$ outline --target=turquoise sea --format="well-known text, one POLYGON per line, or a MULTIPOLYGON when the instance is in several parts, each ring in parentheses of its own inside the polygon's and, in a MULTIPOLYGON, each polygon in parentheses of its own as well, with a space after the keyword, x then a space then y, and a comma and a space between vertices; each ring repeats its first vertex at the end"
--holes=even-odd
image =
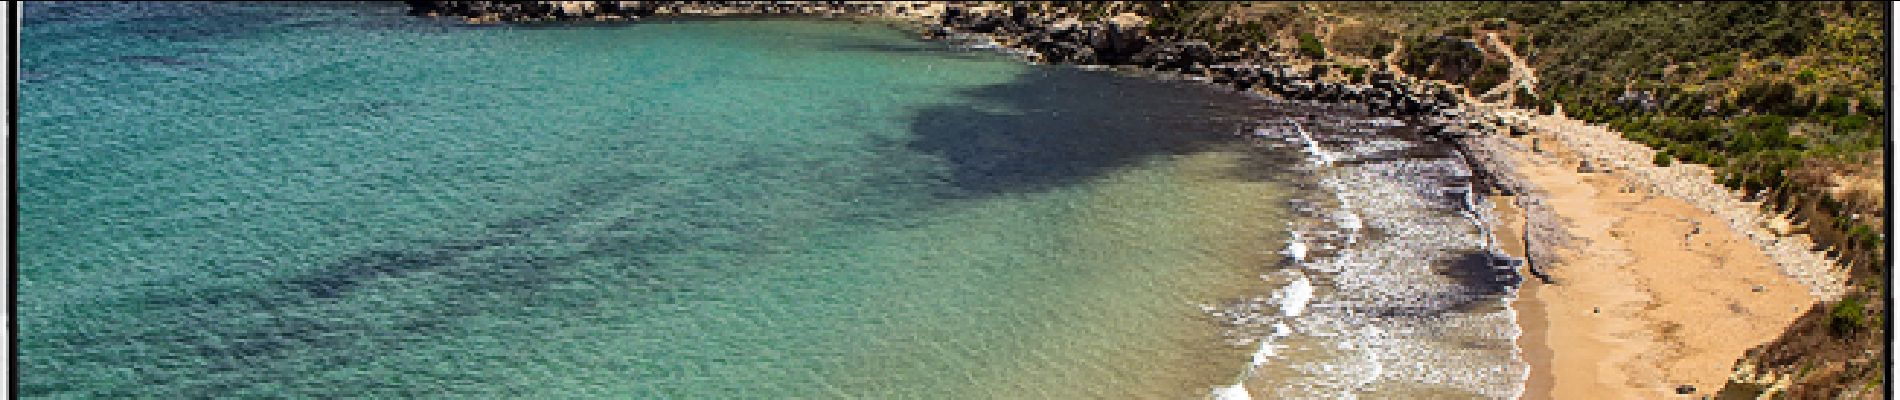
POLYGON ((404 16, 401 4, 67 3, 27 3, 21 31, 17 174, 18 394, 24 397, 989 398, 1196 398, 1232 381, 1253 350, 1223 343, 1218 325, 1196 306, 1267 290, 1258 276, 1281 260, 1289 179, 1274 171, 1286 155, 1241 141, 1242 117, 1255 101, 1201 87, 1015 61, 992 53, 962 51, 875 23, 788 19, 725 19, 547 26, 479 26, 404 16))

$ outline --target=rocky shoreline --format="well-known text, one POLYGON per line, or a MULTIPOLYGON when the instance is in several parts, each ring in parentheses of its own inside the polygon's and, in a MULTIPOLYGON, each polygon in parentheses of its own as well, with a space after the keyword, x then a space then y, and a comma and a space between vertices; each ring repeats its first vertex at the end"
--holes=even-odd
MULTIPOLYGON (((1446 121, 1463 120, 1460 97, 1450 84, 1404 77, 1389 71, 1373 71, 1357 79, 1315 62, 1303 62, 1289 49, 1268 47, 1239 51, 1217 51, 1204 40, 1158 35, 1146 27, 1148 18, 1129 10, 1091 18, 1059 8, 1004 7, 973 2, 932 2, 910 1, 860 2, 683 1, 677 2, 624 1, 616 2, 560 1, 516 2, 477 1, 410 1, 410 14, 422 16, 458 16, 472 23, 518 22, 522 23, 569 20, 613 21, 675 16, 786 16, 887 18, 915 24, 928 37, 987 41, 1033 62, 1136 67, 1286 99, 1362 103, 1374 111, 1391 115, 1442 117, 1446 121)), ((1501 126, 1494 121, 1467 124, 1445 124, 1444 135, 1475 134, 1479 128, 1501 126)))
POLYGON ((1522 118, 1467 107, 1468 100, 1454 84, 1409 77, 1389 67, 1354 76, 1317 61, 1304 59, 1293 49, 1266 44, 1241 51, 1218 51, 1205 40, 1161 34, 1147 27, 1150 18, 1139 13, 1132 2, 1107 2, 1091 16, 1054 6, 1003 6, 970 1, 788 2, 762 1, 541 1, 519 2, 485 1, 407 1, 412 16, 458 16, 471 23, 571 21, 576 20, 619 21, 682 16, 790 16, 885 19, 912 25, 928 38, 964 41, 1009 52, 1031 62, 1138 69, 1285 100, 1362 104, 1376 115, 1405 119, 1424 128, 1427 135, 1456 144, 1484 190, 1510 195, 1531 193, 1490 150, 1498 146, 1484 139, 1496 132, 1519 133, 1524 129, 1522 118))

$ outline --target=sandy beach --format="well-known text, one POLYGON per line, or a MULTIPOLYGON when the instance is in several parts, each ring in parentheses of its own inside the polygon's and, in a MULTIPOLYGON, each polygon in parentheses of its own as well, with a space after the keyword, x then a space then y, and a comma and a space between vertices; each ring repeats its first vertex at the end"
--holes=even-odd
MULTIPOLYGON (((1563 222, 1561 229, 1576 239, 1558 250, 1558 260, 1535 260, 1554 282, 1528 279, 1520 291, 1517 306, 1524 331, 1519 343, 1532 368, 1524 397, 1535 399, 1634 398, 1696 398, 1717 393, 1725 382, 1735 361, 1748 349, 1775 338, 1804 310, 1816 301, 1805 286, 1783 275, 1759 247, 1712 215, 1683 201, 1643 192, 1616 173, 1582 172, 1575 157, 1546 137, 1531 151, 1514 151, 1509 156, 1521 178, 1536 186, 1547 204, 1563 222), (1691 394, 1678 394, 1685 384, 1694 388, 1691 394)), ((1494 197, 1499 206, 1497 223, 1504 251, 1524 255, 1524 218, 1511 197, 1494 197)), ((1518 138, 1527 150, 1535 135, 1518 138)))

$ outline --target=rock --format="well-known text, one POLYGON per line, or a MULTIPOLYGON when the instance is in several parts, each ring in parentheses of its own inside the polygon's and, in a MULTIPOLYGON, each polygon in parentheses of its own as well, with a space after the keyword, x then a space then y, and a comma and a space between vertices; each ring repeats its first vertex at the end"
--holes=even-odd
POLYGON ((1692 385, 1683 384, 1685 385, 1679 385, 1675 390, 1676 393, 1685 395, 1692 394, 1696 393, 1696 388, 1692 385))

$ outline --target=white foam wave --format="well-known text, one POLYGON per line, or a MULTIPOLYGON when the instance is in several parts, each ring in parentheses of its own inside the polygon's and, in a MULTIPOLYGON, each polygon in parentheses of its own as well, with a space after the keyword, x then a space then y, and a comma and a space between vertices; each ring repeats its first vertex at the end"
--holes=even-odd
POLYGON ((1251 397, 1244 385, 1236 382, 1236 384, 1217 388, 1212 391, 1211 398, 1218 400, 1251 400, 1251 397))
MULTIPOLYGON (((1292 328, 1283 322, 1277 322, 1272 325, 1272 332, 1259 341, 1259 346, 1253 354, 1246 370, 1242 372, 1238 382, 1232 385, 1215 388, 1211 394, 1212 398, 1220 400, 1235 399, 1252 399, 1244 385, 1244 381, 1251 377, 1257 369, 1269 363, 1283 346, 1276 343, 1279 339, 1292 335, 1292 328)), ((1294 280, 1274 293, 1273 298, 1278 303, 1283 317, 1294 318, 1301 315, 1314 296, 1314 287, 1309 278, 1302 274, 1297 276, 1294 280)))
POLYGON ((1299 135, 1303 140, 1306 145, 1306 151, 1312 156, 1316 163, 1323 165, 1330 165, 1336 161, 1337 157, 1319 146, 1318 141, 1313 138, 1299 123, 1288 117, 1286 120, 1299 135))
POLYGON ((1292 258, 1296 262, 1304 262, 1308 249, 1306 244, 1303 240, 1302 236, 1299 231, 1294 231, 1286 249, 1285 254, 1292 258))
POLYGON ((1286 317, 1296 317, 1304 313, 1307 306, 1314 297, 1314 287, 1308 278, 1302 275, 1275 295, 1281 300, 1281 314, 1286 317))
POLYGON ((1521 394, 1525 369, 1518 357, 1516 315, 1509 303, 1512 293, 1475 290, 1435 269, 1464 253, 1495 251, 1495 241, 1484 221, 1490 204, 1464 183, 1472 174, 1456 157, 1430 157, 1434 147, 1381 137, 1331 136, 1336 122, 1343 132, 1357 133, 1404 125, 1392 120, 1356 121, 1306 120, 1327 129, 1310 131, 1290 117, 1251 132, 1267 146, 1303 152, 1309 157, 1296 168, 1315 174, 1321 195, 1336 200, 1327 211, 1311 211, 1320 221, 1295 225, 1282 251, 1294 266, 1269 280, 1283 283, 1267 298, 1256 298, 1217 312, 1237 321, 1238 342, 1256 346, 1238 379, 1230 385, 1211 388, 1211 397, 1219 399, 1252 399, 1246 384, 1272 398, 1353 398, 1370 393, 1392 395, 1411 391, 1384 387, 1385 383, 1400 382, 1467 393, 1480 398, 1513 398, 1521 394), (1503 310, 1488 312, 1441 312, 1462 303, 1486 303, 1504 299, 1503 310), (1385 156, 1399 151, 1426 154, 1418 158, 1385 156), (1352 141, 1345 146, 1322 145, 1320 141, 1352 141), (1441 202, 1448 195, 1464 204, 1441 202))

